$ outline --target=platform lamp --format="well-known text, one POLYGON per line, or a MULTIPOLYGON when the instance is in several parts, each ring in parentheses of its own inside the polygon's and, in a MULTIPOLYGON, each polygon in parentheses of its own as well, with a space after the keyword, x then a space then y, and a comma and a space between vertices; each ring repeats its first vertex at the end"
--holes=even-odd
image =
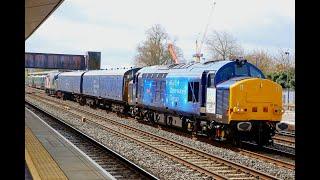
POLYGON ((285 52, 285 53, 287 56, 287 62, 288 60, 287 69, 287 107, 289 111, 289 55, 290 55, 288 51, 285 52))

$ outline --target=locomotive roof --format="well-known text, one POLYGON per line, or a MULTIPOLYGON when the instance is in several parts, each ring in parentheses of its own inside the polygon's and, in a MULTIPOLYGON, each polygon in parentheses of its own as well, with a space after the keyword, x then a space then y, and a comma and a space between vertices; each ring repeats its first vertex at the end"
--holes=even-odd
POLYGON ((159 65, 153 66, 145 67, 138 71, 141 73, 168 73, 172 75, 176 73, 178 74, 183 73, 190 72, 187 74, 194 75, 198 75, 199 73, 203 74, 202 73, 204 70, 217 71, 223 66, 229 63, 234 63, 234 61, 228 60, 219 60, 215 61, 211 61, 202 63, 190 62, 192 63, 182 64, 166 65, 165 67, 164 65, 158 66, 159 65))
POLYGON ((236 77, 232 78, 227 81, 223 82, 216 86, 219 87, 221 89, 229 89, 231 85, 238 81, 245 79, 251 78, 253 77, 244 76, 242 77, 236 77))

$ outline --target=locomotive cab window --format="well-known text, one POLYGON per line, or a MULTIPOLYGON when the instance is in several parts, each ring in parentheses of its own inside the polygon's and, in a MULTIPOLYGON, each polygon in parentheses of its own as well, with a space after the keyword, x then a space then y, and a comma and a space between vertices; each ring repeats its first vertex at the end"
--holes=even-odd
POLYGON ((250 71, 251 77, 253 77, 264 78, 262 74, 259 70, 252 66, 250 66, 250 71))
POLYGON ((233 77, 234 77, 234 67, 232 66, 229 66, 225 67, 225 68, 221 70, 222 71, 215 76, 217 76, 216 79, 217 80, 216 83, 218 83, 228 80, 233 77))
POLYGON ((249 76, 248 69, 246 65, 241 65, 235 64, 235 76, 249 76))
POLYGON ((193 102, 199 102, 199 82, 189 82, 188 85, 188 101, 193 102))

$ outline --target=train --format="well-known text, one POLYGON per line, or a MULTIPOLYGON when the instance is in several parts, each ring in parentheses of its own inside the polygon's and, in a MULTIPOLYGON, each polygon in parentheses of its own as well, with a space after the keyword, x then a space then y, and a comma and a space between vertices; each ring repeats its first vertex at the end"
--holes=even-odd
POLYGON ((233 59, 231 60, 224 60, 208 61, 203 63, 195 62, 166 65, 158 65, 139 68, 121 68, 105 70, 76 71, 48 74, 44 79, 45 89, 48 94, 59 98, 73 100, 82 105, 87 105, 93 108, 104 108, 111 111, 132 116, 140 120, 172 127, 178 128, 191 133, 206 136, 219 141, 231 141, 236 144, 245 141, 255 142, 259 145, 267 145, 273 143, 272 136, 274 136, 277 129, 283 126, 280 122, 284 111, 282 104, 282 87, 278 84, 265 78, 264 74, 255 66, 246 60, 233 59))
POLYGON ((47 76, 43 75, 33 75, 35 76, 30 76, 26 77, 25 82, 26 85, 32 87, 39 89, 40 89, 44 90, 45 88, 45 77, 47 76))

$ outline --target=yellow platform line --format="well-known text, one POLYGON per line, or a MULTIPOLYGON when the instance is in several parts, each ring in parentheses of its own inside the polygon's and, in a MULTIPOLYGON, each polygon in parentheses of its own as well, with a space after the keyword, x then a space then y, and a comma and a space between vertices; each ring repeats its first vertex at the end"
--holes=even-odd
POLYGON ((30 129, 26 127, 25 130, 25 146, 26 162, 33 179, 37 180, 38 179, 68 179, 64 173, 57 164, 41 143, 35 136, 30 129))

